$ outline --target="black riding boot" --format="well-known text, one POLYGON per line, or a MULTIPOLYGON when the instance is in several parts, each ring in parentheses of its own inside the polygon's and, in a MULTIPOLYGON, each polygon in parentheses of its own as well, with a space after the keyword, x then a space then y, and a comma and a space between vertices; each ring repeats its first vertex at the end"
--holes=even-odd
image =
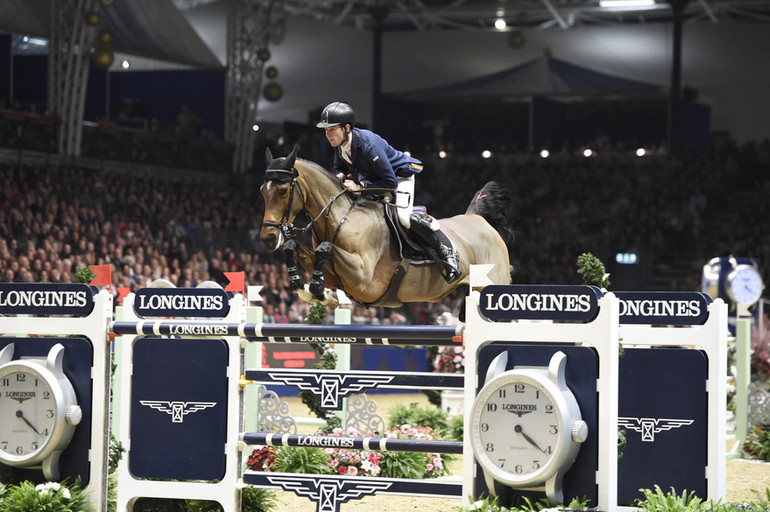
POLYGON ((435 257, 444 267, 442 274, 447 282, 452 283, 463 275, 459 269, 459 262, 456 254, 451 247, 451 243, 442 232, 433 230, 430 224, 424 217, 413 213, 410 217, 410 230, 418 236, 428 247, 435 257), (442 241, 440 237, 446 239, 442 241))

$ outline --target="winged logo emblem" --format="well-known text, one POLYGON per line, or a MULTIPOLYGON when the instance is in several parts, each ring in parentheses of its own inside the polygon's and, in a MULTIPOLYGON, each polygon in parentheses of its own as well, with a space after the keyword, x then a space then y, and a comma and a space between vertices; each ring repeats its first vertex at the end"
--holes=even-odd
POLYGON ((270 379, 274 381, 282 382, 286 385, 294 386, 301 390, 310 392, 319 398, 319 408, 323 410, 340 410, 342 406, 341 399, 352 394, 375 388, 382 384, 389 383, 394 377, 384 375, 380 376, 360 373, 336 374, 297 373, 287 372, 268 372, 270 379))
POLYGON ((695 420, 687 419, 651 418, 619 417, 618 422, 619 427, 626 428, 640 433, 642 442, 655 442, 655 434, 693 424, 695 420))
POLYGON ((185 415, 200 411, 209 408, 216 406, 217 402, 193 402, 171 401, 162 401, 140 400, 140 404, 168 414, 172 416, 172 422, 177 423, 182 423, 185 415))
POLYGON ((359 481, 343 480, 313 477, 305 477, 294 475, 289 477, 275 476, 268 476, 267 479, 271 484, 280 485, 282 489, 293 492, 297 495, 306 497, 317 503, 317 512, 338 512, 339 504, 368 495, 372 495, 388 489, 393 483, 377 481, 359 481))

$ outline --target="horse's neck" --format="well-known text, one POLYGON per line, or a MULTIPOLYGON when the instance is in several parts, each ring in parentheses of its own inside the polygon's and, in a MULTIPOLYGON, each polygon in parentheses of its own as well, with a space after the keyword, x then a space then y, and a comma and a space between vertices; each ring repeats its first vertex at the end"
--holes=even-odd
POLYGON ((323 170, 307 166, 300 171, 301 178, 304 182, 303 188, 306 195, 305 200, 305 208, 312 219, 317 219, 314 223, 328 233, 330 228, 334 230, 350 204, 350 199, 344 194, 337 197, 333 204, 329 205, 330 201, 342 190, 323 170), (329 226, 326 226, 328 220, 329 226))

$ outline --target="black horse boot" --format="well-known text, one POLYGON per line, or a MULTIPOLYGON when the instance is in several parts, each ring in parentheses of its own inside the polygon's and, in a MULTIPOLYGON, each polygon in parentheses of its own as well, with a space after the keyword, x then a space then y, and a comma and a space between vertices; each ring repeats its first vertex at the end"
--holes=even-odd
POLYGON ((443 267, 442 275, 447 282, 451 283, 463 276, 459 269, 459 260, 457 255, 452 249, 451 243, 443 232, 433 230, 429 222, 422 216, 414 213, 410 215, 410 230, 418 236, 427 246, 430 253, 443 267), (444 238, 443 242, 440 238, 444 238))

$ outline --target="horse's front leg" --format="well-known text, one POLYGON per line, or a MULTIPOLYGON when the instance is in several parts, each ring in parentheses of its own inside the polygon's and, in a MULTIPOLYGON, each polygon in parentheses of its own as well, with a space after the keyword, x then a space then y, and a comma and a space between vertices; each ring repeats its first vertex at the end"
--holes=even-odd
POLYGON ((333 246, 331 242, 326 241, 318 245, 318 246, 315 250, 315 255, 311 281, 309 284, 309 290, 316 299, 323 300, 325 299, 324 292, 324 280, 325 266, 328 259, 331 255, 333 251, 333 246))
POLYGON ((297 266, 297 242, 293 239, 289 239, 283 246, 284 263, 286 263, 289 276, 289 280, 290 290, 295 292, 300 289, 302 289, 304 285, 302 277, 297 266))

